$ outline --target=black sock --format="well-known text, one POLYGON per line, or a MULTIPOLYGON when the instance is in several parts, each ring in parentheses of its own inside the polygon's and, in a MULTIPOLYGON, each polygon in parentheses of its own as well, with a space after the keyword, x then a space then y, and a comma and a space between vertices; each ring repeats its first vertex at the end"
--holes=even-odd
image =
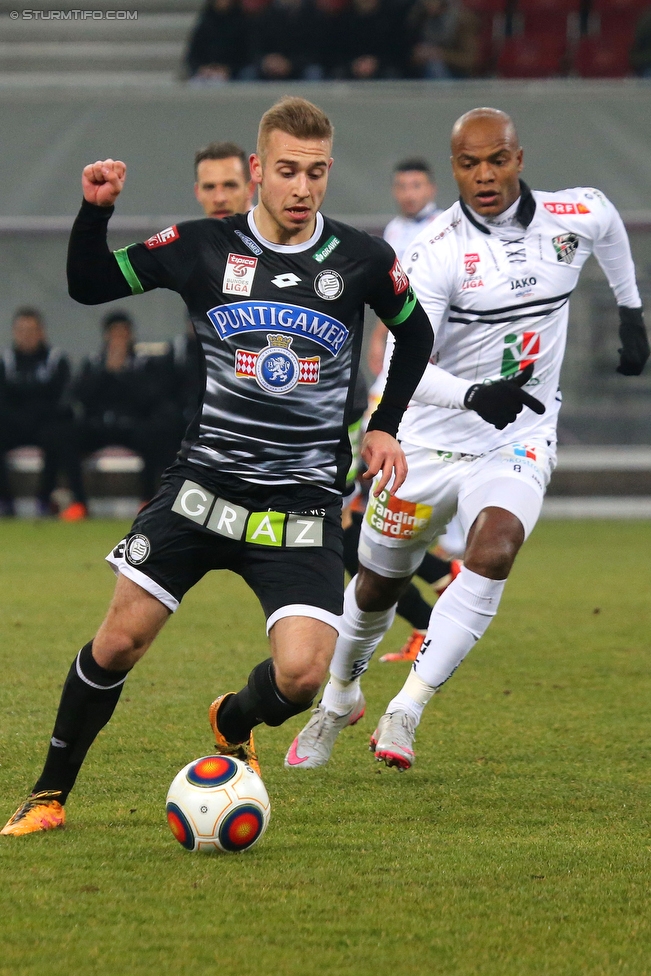
POLYGON ((275 679, 273 661, 269 658, 256 666, 249 675, 247 686, 239 692, 227 699, 218 712, 218 728, 222 735, 231 743, 238 743, 246 741, 255 726, 263 723, 273 727, 281 725, 289 718, 310 708, 312 702, 302 703, 291 702, 279 691, 275 679))
POLYGON ((450 573, 451 569, 451 565, 449 560, 443 560, 427 551, 419 568, 415 573, 426 582, 431 585, 450 573))
POLYGON ((432 610, 432 606, 426 602, 416 586, 412 582, 397 602, 397 610, 398 614, 408 621, 415 629, 426 631, 428 627, 430 617, 432 610))
POLYGON ((48 790, 61 791, 59 802, 64 803, 73 786, 87 752, 97 735, 110 719, 119 699, 128 671, 109 671, 98 665, 92 656, 92 640, 83 647, 73 662, 64 685, 46 761, 41 775, 33 789, 33 793, 48 790))

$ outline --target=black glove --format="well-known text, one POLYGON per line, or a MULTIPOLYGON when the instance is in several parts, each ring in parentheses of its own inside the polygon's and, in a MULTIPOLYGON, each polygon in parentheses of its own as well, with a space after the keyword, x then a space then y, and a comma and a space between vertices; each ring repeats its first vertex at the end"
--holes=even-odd
POLYGON ((631 308, 620 306, 619 311, 620 318, 619 335, 622 346, 618 351, 620 356, 620 362, 616 369, 618 373, 627 376, 640 375, 650 354, 649 343, 645 327, 642 308, 631 308))
POLYGON ((485 384, 475 384, 469 388, 464 398, 464 404, 467 408, 476 411, 482 419, 501 430, 514 421, 525 405, 539 415, 545 414, 545 405, 521 388, 532 378, 534 366, 532 363, 523 370, 511 378, 485 384))

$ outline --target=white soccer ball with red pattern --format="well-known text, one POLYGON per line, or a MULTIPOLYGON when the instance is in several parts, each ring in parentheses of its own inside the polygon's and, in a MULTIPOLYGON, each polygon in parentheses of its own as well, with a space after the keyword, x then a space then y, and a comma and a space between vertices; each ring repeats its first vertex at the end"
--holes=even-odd
POLYGON ((262 780, 247 763, 229 756, 218 755, 203 757, 192 761, 176 775, 168 792, 166 806, 168 824, 176 840, 186 849, 192 851, 236 853, 250 848, 260 839, 267 827, 270 815, 270 801, 262 780))

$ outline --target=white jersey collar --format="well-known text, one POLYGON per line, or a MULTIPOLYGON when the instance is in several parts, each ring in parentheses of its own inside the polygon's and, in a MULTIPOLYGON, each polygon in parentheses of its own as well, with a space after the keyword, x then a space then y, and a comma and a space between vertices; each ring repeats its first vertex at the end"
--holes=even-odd
POLYGON ((469 221, 484 234, 491 234, 494 229, 497 233, 504 226, 512 226, 516 220, 526 230, 532 221, 536 210, 536 203, 529 187, 524 181, 520 180, 521 195, 512 206, 516 208, 512 221, 502 223, 502 218, 511 213, 511 208, 503 214, 499 215, 500 221, 499 225, 487 222, 466 205, 461 196, 459 200, 461 210, 469 221))
POLYGON ((267 248, 275 252, 288 254, 301 252, 310 249, 316 245, 323 232, 324 220, 321 213, 317 211, 316 218, 315 231, 308 241, 294 245, 283 245, 268 241, 259 231, 255 222, 253 209, 247 213, 247 221, 250 229, 256 239, 267 248))

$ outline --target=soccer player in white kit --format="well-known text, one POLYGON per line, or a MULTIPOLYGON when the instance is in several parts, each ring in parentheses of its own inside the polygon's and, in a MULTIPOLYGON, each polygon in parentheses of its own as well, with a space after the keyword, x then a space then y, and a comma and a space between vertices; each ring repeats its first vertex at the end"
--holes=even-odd
POLYGON ((552 192, 531 190, 519 179, 524 155, 511 119, 498 110, 481 107, 459 118, 452 131, 452 167, 461 198, 413 241, 405 267, 436 334, 432 357, 398 432, 410 469, 397 497, 370 497, 359 546, 359 573, 349 584, 330 678, 317 711, 290 747, 293 767, 313 768, 327 762, 338 733, 345 728, 361 701, 360 677, 394 617, 394 603, 442 526, 457 512, 467 536, 465 566, 434 606, 425 642, 402 689, 390 702, 370 740, 376 759, 405 770, 414 763, 414 735, 425 705, 453 673, 494 618, 508 576, 520 547, 535 526, 555 460, 557 418, 561 403, 558 381, 565 347, 569 299, 586 259, 594 252, 610 284, 619 307, 620 361, 617 372, 639 376, 650 352, 628 239, 618 212, 599 190, 581 187, 552 192), (491 392, 508 380, 525 384, 546 407, 542 414, 533 402, 511 423, 490 409, 491 392))

